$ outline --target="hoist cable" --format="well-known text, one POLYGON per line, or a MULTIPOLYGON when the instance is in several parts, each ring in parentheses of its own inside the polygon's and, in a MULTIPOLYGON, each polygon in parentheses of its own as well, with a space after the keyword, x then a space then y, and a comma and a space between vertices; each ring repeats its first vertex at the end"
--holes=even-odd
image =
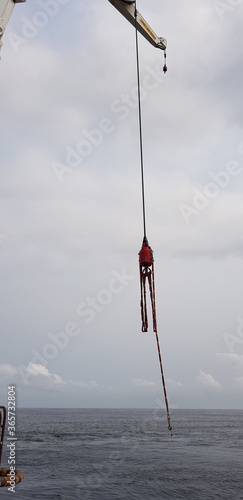
POLYGON ((138 106, 139 126, 139 130, 140 152, 141 171, 142 193, 142 197, 143 217, 143 221, 144 237, 146 237, 146 226, 145 203, 145 196, 144 175, 144 171, 143 152, 143 148, 142 125, 141 101, 140 76, 139 57, 138 39, 137 16, 137 4, 136 0, 135 1, 135 22, 136 44, 136 53, 137 73, 138 95, 138 106))
MULTIPOLYGON (((136 44, 137 79, 138 91, 138 106, 139 128, 140 155, 141 169, 142 196, 143 218, 144 239, 142 248, 139 253, 140 269, 141 297, 141 303, 142 331, 146 332, 148 329, 147 311, 146 300, 146 279, 148 279, 150 292, 153 320, 153 329, 155 333, 158 353, 164 394, 168 425, 168 427, 172 436, 172 428, 170 415, 163 370, 161 354, 157 329, 155 298, 154 272, 153 257, 153 253, 148 244, 146 233, 145 199, 144 173, 143 150, 142 121, 141 104, 140 73, 138 40, 137 1, 135 0, 135 22, 136 44)), ((165 63, 163 68, 164 72, 168 71, 165 63)))

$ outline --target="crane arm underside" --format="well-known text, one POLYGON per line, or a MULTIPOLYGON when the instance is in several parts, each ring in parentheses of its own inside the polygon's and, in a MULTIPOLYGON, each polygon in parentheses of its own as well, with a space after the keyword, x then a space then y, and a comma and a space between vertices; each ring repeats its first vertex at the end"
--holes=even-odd
MULTIPOLYGON (((162 50, 166 50, 167 42, 165 38, 157 36, 152 29, 137 10, 137 28, 140 33, 154 46, 162 50)), ((134 27, 136 24, 135 5, 135 1, 123 0, 109 0, 109 1, 134 27)))
POLYGON ((0 48, 1 50, 2 42, 2 37, 10 19, 15 4, 18 3, 22 3, 26 1, 27 0, 0 0, 0 48))
MULTIPOLYGON (((158 37, 152 29, 137 10, 137 28, 140 33, 155 47, 165 51, 167 43, 166 39, 162 37, 158 37)), ((22 3, 27 0, 0 0, 0 50, 2 45, 2 37, 10 19, 15 3, 22 3)), ((136 24, 136 18, 135 1, 131 0, 108 0, 135 28, 136 24)))

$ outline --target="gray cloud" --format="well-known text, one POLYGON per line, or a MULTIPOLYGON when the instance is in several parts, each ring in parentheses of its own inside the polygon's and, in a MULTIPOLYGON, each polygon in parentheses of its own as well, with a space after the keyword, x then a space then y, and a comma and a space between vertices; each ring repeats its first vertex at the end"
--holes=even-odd
MULTIPOLYGON (((161 393, 160 376, 155 343, 152 332, 145 336, 140 333, 138 254, 142 240, 141 196, 134 41, 133 29, 107 1, 96 0, 91 3, 71 2, 59 10, 58 14, 15 52, 11 43, 11 32, 23 35, 23 15, 33 22, 39 6, 29 3, 17 6, 5 35, 1 64, 1 163, 0 167, 1 219, 0 225, 1 331, 3 345, 1 363, 4 384, 18 376, 17 366, 34 366, 32 350, 43 353, 50 332, 57 334, 71 321, 75 321, 82 333, 74 339, 37 375, 32 374, 33 384, 42 383, 41 405, 61 404, 63 391, 72 384, 73 390, 82 390, 82 381, 92 393, 84 397, 81 404, 153 406, 161 393), (124 265, 133 278, 120 294, 113 296, 111 302, 98 313, 90 325, 77 314, 77 305, 97 298, 101 290, 106 290, 115 270, 120 271, 124 265), (56 161, 72 170, 59 182, 52 163, 56 161), (73 150, 73 165, 67 164, 67 153, 73 150), (102 122, 109 119, 109 132, 102 130, 102 122), (142 383, 146 385, 146 399, 141 396, 142 383), (96 381, 99 387, 93 387, 86 381, 96 381), (118 398, 110 388, 116 386, 118 398), (52 389, 52 400, 47 388, 52 389)), ((223 406, 232 386, 231 405, 240 406, 235 378, 241 379, 241 372, 232 373, 228 357, 215 357, 215 352, 224 351, 223 334, 241 313, 242 281, 242 206, 243 173, 237 175, 211 199, 205 193, 213 175, 225 170, 229 162, 236 161, 242 168, 242 114, 241 110, 242 50, 240 23, 243 5, 230 9, 221 18, 211 1, 198 2, 187 0, 175 8, 153 0, 153 8, 144 0, 140 0, 139 8, 158 34, 168 39, 168 74, 162 75, 162 54, 140 38, 141 78, 145 92, 142 104, 147 222, 149 241, 154 251, 155 261, 158 324, 162 351, 172 404, 179 406, 223 406), (187 224, 179 208, 183 203, 195 209, 187 224), (205 207, 195 207, 195 190, 206 196, 205 207), (220 389, 215 400, 206 392, 206 383, 220 389)), ((28 393, 23 392, 22 404, 32 404, 28 393)), ((74 404, 71 395, 66 404, 74 404)))

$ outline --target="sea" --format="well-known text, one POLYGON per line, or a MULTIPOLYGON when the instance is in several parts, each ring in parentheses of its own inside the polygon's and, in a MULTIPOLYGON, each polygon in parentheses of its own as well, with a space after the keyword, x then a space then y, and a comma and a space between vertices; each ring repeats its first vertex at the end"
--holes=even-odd
MULTIPOLYGON (((152 409, 17 409, 17 437, 16 448, 17 468, 24 473, 24 481, 17 485, 14 493, 5 488, 0 488, 0 499, 37 500, 170 500, 243 500, 243 411, 207 410, 185 410, 177 409, 172 411, 173 437, 169 432, 164 410, 152 409)), ((8 456, 7 443, 5 439, 1 468, 7 466, 8 456)))

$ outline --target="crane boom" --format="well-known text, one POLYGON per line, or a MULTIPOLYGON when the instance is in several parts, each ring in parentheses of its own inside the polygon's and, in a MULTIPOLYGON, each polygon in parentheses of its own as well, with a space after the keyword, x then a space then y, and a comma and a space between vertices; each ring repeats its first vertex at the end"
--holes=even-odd
MULTIPOLYGON (((137 28, 140 33, 154 46, 162 50, 166 50, 167 43, 166 39, 162 37, 158 37, 152 29, 137 10, 137 28)), ((134 27, 136 25, 136 21, 135 0, 109 0, 109 1, 134 27)))
MULTIPOLYGON (((166 50, 167 43, 166 39, 162 37, 158 37, 149 25, 138 11, 136 17, 135 0, 108 0, 133 26, 136 26, 136 20, 137 22, 137 28, 140 33, 154 46, 164 51, 166 50)), ((16 3, 22 3, 27 0, 0 0, 0 50, 2 46, 2 38, 5 30, 7 26, 16 3)))
POLYGON ((22 3, 26 1, 27 0, 0 0, 0 50, 2 46, 2 37, 6 28, 12 13, 15 4, 18 3, 22 3))

